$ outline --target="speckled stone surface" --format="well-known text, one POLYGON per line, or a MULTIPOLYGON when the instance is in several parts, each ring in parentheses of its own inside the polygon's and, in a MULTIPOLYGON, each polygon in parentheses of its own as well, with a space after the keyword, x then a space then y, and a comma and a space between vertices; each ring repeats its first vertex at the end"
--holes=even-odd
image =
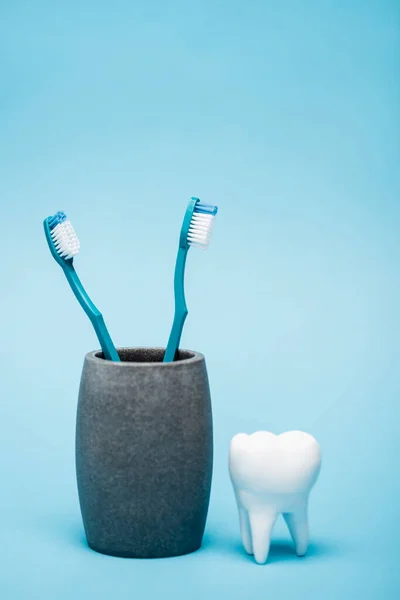
POLYGON ((79 394, 76 431, 76 466, 79 497, 84 526, 89 546, 96 551, 121 557, 153 558, 180 555, 196 551, 201 545, 208 509, 212 473, 213 449, 211 400, 204 355, 189 351, 180 351, 177 362, 162 364, 163 349, 132 348, 118 350, 122 363, 104 361, 100 352, 89 353, 85 358, 79 394))

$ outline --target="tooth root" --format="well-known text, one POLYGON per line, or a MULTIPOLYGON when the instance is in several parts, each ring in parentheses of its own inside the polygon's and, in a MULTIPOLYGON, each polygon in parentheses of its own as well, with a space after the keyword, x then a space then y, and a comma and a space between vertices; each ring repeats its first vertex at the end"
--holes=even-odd
POLYGON ((240 492, 234 488, 235 496, 236 501, 238 510, 242 543, 246 552, 251 555, 253 554, 249 516, 247 509, 243 505, 241 501, 240 492))
POLYGON ((248 511, 244 507, 238 506, 240 525, 241 537, 244 548, 248 555, 253 555, 253 550, 251 534, 250 524, 248 511))
POLYGON ((307 550, 309 537, 308 519, 307 512, 307 506, 300 506, 295 511, 288 513, 283 513, 283 516, 295 545, 297 556, 304 556, 307 550))
POLYGON ((271 511, 253 512, 249 511, 249 517, 251 532, 254 557, 257 563, 264 564, 267 560, 269 552, 272 529, 277 517, 277 513, 271 511))

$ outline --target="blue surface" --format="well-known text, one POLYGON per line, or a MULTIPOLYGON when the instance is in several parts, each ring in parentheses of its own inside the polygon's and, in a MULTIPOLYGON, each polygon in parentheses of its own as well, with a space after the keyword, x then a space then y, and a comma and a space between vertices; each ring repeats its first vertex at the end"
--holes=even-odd
POLYGON ((400 253, 399 158, 400 42, 397 1, 255 1, 153 2, 19 2, 0 4, 0 177, 2 282, 2 316, 0 430, 0 598, 58 600, 190 598, 369 599, 388 600, 399 598, 399 425, 400 253), (85 547, 74 474, 74 426, 77 392, 84 353, 97 346, 94 332, 48 252, 41 221, 61 208, 69 214, 82 244, 77 264, 118 345, 165 345, 173 316, 173 267, 183 211, 192 194, 220 207, 210 251, 190 250, 187 273, 188 318, 182 345, 206 353, 212 390, 215 422, 215 465, 213 490, 204 548, 194 555, 169 560, 135 561, 99 556, 85 547), (227 444, 234 433, 264 428, 279 432, 296 427, 314 433, 323 448, 323 469, 311 501, 312 546, 306 559, 294 558, 284 526, 277 527, 269 565, 258 567, 240 549, 236 511, 227 471, 227 444))

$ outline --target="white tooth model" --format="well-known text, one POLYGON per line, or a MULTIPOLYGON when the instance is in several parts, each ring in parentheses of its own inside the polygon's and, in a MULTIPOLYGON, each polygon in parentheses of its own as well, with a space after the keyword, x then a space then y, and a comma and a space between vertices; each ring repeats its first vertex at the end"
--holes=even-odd
POLYGON ((267 561, 272 530, 279 513, 282 513, 295 545, 297 556, 305 556, 309 539, 307 508, 309 494, 318 477, 321 461, 320 447, 314 437, 301 431, 291 431, 278 435, 263 430, 249 435, 241 433, 233 437, 230 444, 229 469, 238 507, 242 542, 247 554, 253 554, 257 563, 262 564, 267 561))

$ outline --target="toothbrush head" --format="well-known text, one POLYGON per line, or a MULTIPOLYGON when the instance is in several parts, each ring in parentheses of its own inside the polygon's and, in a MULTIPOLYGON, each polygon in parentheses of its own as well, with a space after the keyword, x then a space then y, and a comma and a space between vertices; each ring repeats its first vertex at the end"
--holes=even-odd
POLYGON ((53 216, 47 218, 44 222, 44 227, 47 241, 51 252, 56 261, 62 266, 64 266, 66 262, 72 263, 74 257, 79 253, 80 245, 78 238, 69 220, 64 212, 59 211, 53 216))
POLYGON ((180 242, 181 247, 186 249, 191 246, 196 246, 206 250, 210 242, 211 234, 215 218, 218 211, 218 206, 202 204, 198 198, 191 198, 188 205, 182 228, 180 242))

